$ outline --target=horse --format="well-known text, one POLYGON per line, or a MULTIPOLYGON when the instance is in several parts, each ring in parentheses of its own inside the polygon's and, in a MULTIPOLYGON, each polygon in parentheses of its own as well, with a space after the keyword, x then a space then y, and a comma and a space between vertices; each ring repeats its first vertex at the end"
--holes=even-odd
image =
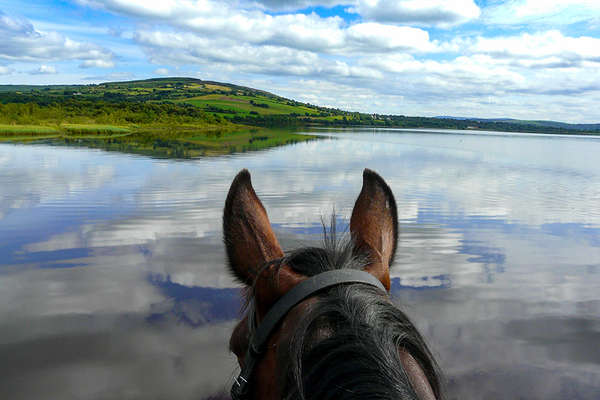
POLYGON ((253 399, 319 400, 374 399, 439 399, 443 397, 440 370, 426 343, 412 322, 390 299, 390 266, 394 261, 399 233, 396 202, 389 186, 375 171, 363 170, 363 185, 351 214, 349 234, 340 235, 336 233, 334 216, 329 231, 323 222, 323 247, 306 247, 284 253, 272 228, 265 208, 253 188, 250 173, 244 169, 233 180, 225 202, 223 218, 223 236, 229 270, 238 281, 244 285, 245 313, 232 332, 229 344, 230 351, 237 357, 241 370, 232 387, 231 395, 234 400, 253 399))

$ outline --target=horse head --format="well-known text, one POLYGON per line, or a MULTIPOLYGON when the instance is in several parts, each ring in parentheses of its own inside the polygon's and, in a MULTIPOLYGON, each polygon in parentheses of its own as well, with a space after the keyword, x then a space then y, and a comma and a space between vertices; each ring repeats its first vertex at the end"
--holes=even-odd
POLYGON ((231 392, 234 398, 262 399, 433 399, 441 397, 437 365, 421 336, 405 314, 389 300, 390 268, 396 252, 398 236, 397 207, 391 189, 377 173, 365 168, 362 189, 355 203, 350 222, 350 239, 337 240, 334 223, 330 233, 325 232, 324 248, 307 247, 285 254, 272 228, 266 211, 252 186, 250 173, 244 169, 235 177, 226 200, 223 219, 224 238, 230 272, 246 287, 247 311, 235 328, 230 340, 230 349, 237 357, 242 371, 231 392))

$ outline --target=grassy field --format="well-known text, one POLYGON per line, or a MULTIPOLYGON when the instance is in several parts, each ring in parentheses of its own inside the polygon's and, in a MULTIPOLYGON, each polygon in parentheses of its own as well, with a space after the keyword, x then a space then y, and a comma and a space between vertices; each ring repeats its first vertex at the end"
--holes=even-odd
POLYGON ((131 128, 124 126, 107 125, 93 124, 64 124, 60 126, 70 133, 81 134, 102 134, 107 135, 113 133, 127 133, 131 132, 131 128))
POLYGON ((60 126, 66 133, 74 135, 84 135, 95 134, 99 135, 126 134, 131 132, 131 128, 124 126, 105 125, 99 124, 64 124, 60 126))
POLYGON ((59 134, 59 130, 56 128, 47 126, 29 125, 18 125, 0 124, 0 136, 19 136, 23 137, 28 136, 39 136, 44 135, 59 134))
POLYGON ((131 128, 123 126, 104 125, 96 124, 64 124, 57 126, 29 125, 0 124, 0 137, 6 140, 19 140, 23 138, 32 139, 39 137, 53 137, 81 135, 109 136, 113 135, 125 135, 132 132, 131 128))
POLYGON ((229 114, 233 113, 243 115, 251 115, 253 112, 259 115, 281 115, 292 114, 306 116, 318 115, 317 110, 301 105, 293 105, 272 99, 265 96, 257 96, 210 94, 211 95, 200 96, 189 99, 179 100, 177 102, 185 102, 199 107, 209 112, 213 112, 220 113, 216 110, 221 109, 229 112, 222 112, 219 114, 229 114))

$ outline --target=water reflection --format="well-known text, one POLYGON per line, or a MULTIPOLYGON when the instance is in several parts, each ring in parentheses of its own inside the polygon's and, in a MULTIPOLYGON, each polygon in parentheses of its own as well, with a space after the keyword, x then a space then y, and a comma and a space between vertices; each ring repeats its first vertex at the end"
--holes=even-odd
POLYGON ((178 323, 183 323, 193 327, 197 327, 218 322, 239 319, 243 304, 242 297, 242 290, 238 288, 228 288, 224 289, 194 286, 187 286, 171 282, 170 277, 154 276, 150 275, 149 279, 151 283, 161 290, 166 299, 162 302, 151 306, 152 312, 147 321, 162 322, 173 319, 178 323))
POLYGON ((227 386, 235 370, 235 361, 227 351, 227 338, 240 309, 239 286, 225 273, 220 216, 231 179, 240 168, 248 168, 282 243, 288 248, 319 241, 321 215, 327 217, 335 206, 340 225, 345 227, 366 166, 380 172, 394 190, 399 208, 401 239, 391 287, 396 302, 411 315, 430 342, 447 373, 451 398, 566 398, 599 398, 600 376, 597 347, 600 331, 600 166, 595 160, 600 140, 590 139, 376 132, 363 130, 352 135, 327 131, 334 138, 266 151, 178 162, 90 150, 41 146, 0 145, 0 384, 10 398, 31 398, 52 395, 58 398, 168 397, 173 398, 205 397, 227 386))

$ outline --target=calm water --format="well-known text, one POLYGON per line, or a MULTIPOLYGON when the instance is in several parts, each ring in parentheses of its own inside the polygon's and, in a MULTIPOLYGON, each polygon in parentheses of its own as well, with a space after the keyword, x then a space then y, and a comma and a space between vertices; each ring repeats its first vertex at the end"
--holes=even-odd
POLYGON ((352 134, 321 131, 332 138, 260 152, 185 161, 162 160, 79 148, 0 144, 0 392, 5 398, 108 399, 160 398, 185 399, 206 397, 231 384, 236 362, 227 350, 227 340, 239 310, 239 288, 225 272, 220 220, 226 192, 237 170, 248 168, 282 243, 288 247, 311 243, 319 237, 321 216, 328 216, 335 206, 341 224, 346 224, 361 184, 363 167, 376 170, 387 180, 396 195, 401 223, 399 254, 393 270, 393 297, 424 333, 445 371, 451 398, 486 399, 538 399, 600 399, 600 160, 600 139, 526 135, 425 133, 363 130, 352 134))

